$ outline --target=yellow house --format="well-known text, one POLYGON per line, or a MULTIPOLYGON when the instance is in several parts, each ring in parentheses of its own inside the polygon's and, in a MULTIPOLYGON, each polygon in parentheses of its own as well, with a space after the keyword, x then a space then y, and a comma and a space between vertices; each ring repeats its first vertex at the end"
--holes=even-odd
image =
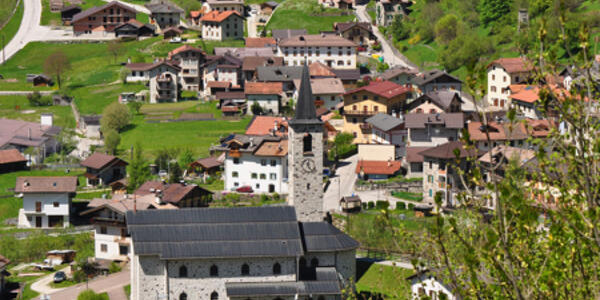
POLYGON ((372 116, 380 113, 389 114, 397 114, 401 113, 410 90, 410 88, 388 81, 381 81, 379 82, 372 82, 368 85, 355 89, 344 94, 344 124, 343 131, 351 133, 355 136, 354 143, 369 143, 372 127, 364 121, 372 116))

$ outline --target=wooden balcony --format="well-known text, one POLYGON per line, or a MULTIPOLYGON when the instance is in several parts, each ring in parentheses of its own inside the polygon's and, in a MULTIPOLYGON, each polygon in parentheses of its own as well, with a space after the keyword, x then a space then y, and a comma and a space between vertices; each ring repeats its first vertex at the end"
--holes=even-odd
POLYGON ((241 152, 238 150, 230 150, 229 152, 229 156, 232 157, 237 158, 241 157, 241 152))
POLYGON ((365 116, 369 116, 374 115, 380 113, 380 111, 366 110, 345 110, 344 113, 346 115, 354 115, 365 116))

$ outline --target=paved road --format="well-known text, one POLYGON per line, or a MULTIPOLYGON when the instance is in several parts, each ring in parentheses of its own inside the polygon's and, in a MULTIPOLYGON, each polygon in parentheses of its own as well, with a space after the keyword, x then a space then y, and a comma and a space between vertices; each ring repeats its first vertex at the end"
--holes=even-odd
POLYGON ((354 185, 356 178, 355 170, 358 159, 358 155, 355 155, 343 161, 344 165, 340 167, 336 170, 336 176, 331 179, 331 182, 327 190, 324 195, 324 211, 339 211, 339 200, 343 197, 352 195, 354 191, 354 185), (339 185, 341 180, 341 186, 339 185))
MULTIPOLYGON (((384 61, 391 67, 395 66, 399 66, 413 68, 415 67, 414 64, 400 54, 393 48, 379 31, 377 26, 372 26, 373 32, 377 38, 380 42, 382 46, 384 61)), ((371 19, 366 10, 366 5, 356 5, 356 14, 360 22, 367 22, 371 23, 371 19)))
MULTIPOLYGON (((31 289, 41 294, 50 294, 58 292, 62 290, 62 288, 55 289, 55 288, 50 287, 50 283, 53 282, 53 277, 54 277, 55 272, 41 278, 36 281, 31 285, 31 289)), ((66 269, 69 267, 66 267, 56 271, 64 271, 66 274, 66 269)))
MULTIPOLYGON (((33 91, 0 91, 0 96, 25 96, 34 93, 33 91)), ((50 95, 54 92, 52 91, 40 91, 38 92, 42 95, 50 95)))
MULTIPOLYGON (((89 282, 89 289, 93 290, 97 293, 107 292, 111 296, 110 300, 125 300, 127 299, 124 292, 122 294, 119 290, 123 291, 123 287, 130 283, 130 275, 129 268, 124 268, 124 270, 120 272, 112 274, 108 276, 98 278, 89 282)), ((86 290, 86 283, 82 283, 77 285, 69 287, 53 293, 49 294, 52 300, 57 299, 63 300, 72 299, 77 299, 77 297, 82 291, 86 290)))

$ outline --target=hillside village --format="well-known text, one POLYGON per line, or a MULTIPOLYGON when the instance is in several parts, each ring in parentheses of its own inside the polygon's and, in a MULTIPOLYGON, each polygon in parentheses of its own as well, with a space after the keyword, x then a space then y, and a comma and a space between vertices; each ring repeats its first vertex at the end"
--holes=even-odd
MULTIPOLYGON (((600 11, 597 1, 572 0, 567 6, 569 22, 581 15, 580 46, 569 40, 564 51, 554 44, 537 46, 519 44, 520 35, 545 27, 544 15, 564 7, 548 3, 545 11, 526 0, 509 5, 492 0, 476 1, 482 24, 465 30, 469 20, 441 21, 452 13, 436 17, 434 40, 417 40, 423 33, 412 24, 453 9, 457 1, 359 0, 295 0, 115 1, 17 0, 9 12, 0 11, 1 58, 0 73, 0 299, 211 299, 532 299, 594 299, 600 292, 588 279, 595 277, 597 210, 597 125, 600 72, 599 29, 589 17, 600 11), (414 53, 419 46, 449 52, 454 39, 478 26, 488 26, 490 37, 514 29, 513 47, 479 52, 448 69, 447 57, 425 61, 414 53), (560 291, 560 280, 586 285, 560 291)), ((573 23, 565 23, 571 40, 573 23)))

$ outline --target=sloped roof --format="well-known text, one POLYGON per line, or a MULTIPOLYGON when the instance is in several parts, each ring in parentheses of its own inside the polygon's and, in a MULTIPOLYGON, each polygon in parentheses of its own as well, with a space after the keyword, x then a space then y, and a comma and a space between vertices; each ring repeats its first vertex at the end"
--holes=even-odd
POLYGON ((401 161, 380 161, 360 160, 357 164, 355 171, 356 174, 360 174, 362 170, 365 174, 374 174, 393 175, 401 169, 401 161))
POLYGON ((424 158, 420 153, 432 147, 406 147, 406 161, 409 163, 415 162, 416 163, 423 162, 424 158))
POLYGON ((235 15, 241 18, 243 18, 238 12, 234 10, 220 12, 214 10, 210 12, 205 14, 200 20, 202 22, 215 22, 220 23, 232 16, 235 15))
POLYGON ((507 73, 530 72, 533 68, 532 64, 523 58, 519 57, 515 58, 501 58, 493 61, 488 67, 495 64, 499 65, 506 70, 507 73))
POLYGON ((83 161, 81 163, 82 166, 89 167, 95 169, 101 169, 107 166, 112 163, 116 160, 121 160, 124 164, 128 164, 126 162, 122 160, 115 156, 110 155, 98 152, 95 152, 83 161))
POLYGON ((534 150, 512 147, 504 145, 500 145, 493 148, 478 159, 479 161, 490 164, 494 163, 493 157, 500 155, 507 160, 516 159, 520 165, 524 164, 535 157, 535 152, 534 150))
POLYGON ((103 10, 106 9, 110 8, 114 6, 118 6, 124 9, 134 12, 137 12, 134 8, 124 4, 117 1, 113 1, 101 6, 99 6, 93 7, 84 11, 81 12, 74 15, 71 22, 75 22, 85 18, 103 10))
POLYGON ((71 176, 66 176, 62 177, 58 176, 26 176, 22 177, 17 177, 16 181, 15 190, 16 193, 75 193, 78 182, 77 177, 71 176))
POLYGON ((283 57, 278 57, 272 56, 274 57, 252 56, 248 56, 243 58, 242 71, 254 71, 260 66, 283 66, 283 57))
POLYGON ((444 110, 447 110, 452 102, 453 98, 457 98, 461 104, 463 101, 457 91, 449 90, 440 90, 438 91, 431 91, 425 94, 418 98, 415 102, 420 104, 428 99, 436 105, 444 110))
POLYGON ((303 35, 307 34, 307 30, 305 29, 273 29, 272 31, 272 35, 276 40, 280 40, 288 38, 299 35, 303 35))
POLYGON ((419 72, 415 69, 408 68, 402 67, 395 67, 385 71, 381 76, 384 80, 390 80, 394 78, 399 75, 404 74, 416 75, 419 72))
POLYGON ((421 74, 417 75, 416 77, 412 79, 412 82, 417 85, 420 86, 433 82, 438 82, 438 79, 445 77, 447 78, 447 82, 462 83, 462 81, 456 77, 449 74, 445 72, 435 69, 421 73, 423 74, 421 74))
POLYGON ((549 120, 539 120, 525 119, 524 122, 508 123, 500 123, 493 121, 487 123, 487 127, 481 122, 470 122, 467 127, 471 141, 487 141, 487 135, 489 135, 490 140, 494 141, 515 140, 526 140, 529 136, 538 137, 546 137, 553 125, 549 120))
POLYGON ((400 119, 390 115, 382 113, 379 113, 365 120, 368 123, 372 125, 376 128, 380 129, 384 131, 388 131, 403 125, 404 121, 400 119))
POLYGON ((208 169, 220 166, 224 164, 217 159, 218 158, 212 157, 206 157, 208 158, 203 158, 199 159, 192 163, 192 164, 196 164, 199 165, 204 168, 208 169))
POLYGON ((215 98, 219 100, 238 100, 245 99, 245 94, 243 91, 239 92, 235 91, 236 92, 230 92, 232 91, 228 92, 218 92, 215 94, 215 98))
POLYGON ((309 73, 308 66, 304 65, 302 68, 302 75, 300 84, 298 90, 298 94, 297 101, 294 118, 287 122, 291 125, 294 123, 299 123, 306 124, 308 123, 321 124, 321 120, 317 118, 316 113, 316 109, 313 97, 312 89, 310 81, 310 77, 309 73))
POLYGON ((177 183, 167 184, 160 181, 147 181, 138 188, 133 194, 140 195, 145 195, 152 194, 151 190, 154 189, 154 191, 159 190, 162 192, 162 201, 175 204, 186 198, 188 194, 197 189, 202 191, 204 193, 213 193, 194 184, 184 185, 186 184, 177 183))
POLYGON ((276 45, 276 41, 274 38, 270 37, 249 37, 245 38, 245 47, 250 48, 258 48, 274 46, 276 45))
POLYGON ((228 88, 231 86, 231 82, 227 81, 209 81, 207 84, 207 88, 228 88))
POLYGON ((287 133, 287 121, 283 117, 265 116, 254 116, 252 120, 246 129, 245 135, 269 135, 276 126, 278 129, 276 134, 281 135, 287 133))
POLYGON ((334 29, 336 29, 339 33, 344 32, 355 27, 357 27, 361 28, 370 32, 372 32, 371 25, 369 22, 346 22, 340 23, 342 22, 338 23, 334 23, 334 29))
POLYGON ((246 82, 244 89, 245 94, 250 94, 273 95, 278 95, 282 93, 282 88, 283 86, 281 82, 246 82))
POLYGON ((355 81, 360 79, 360 70, 358 69, 332 69, 333 73, 335 73, 336 77, 341 78, 339 79, 344 80, 355 81))
POLYGON ((28 160, 16 149, 9 149, 5 150, 0 150, 0 164, 6 164, 20 162, 25 162, 28 160))
POLYGON ((259 81, 277 81, 281 82, 288 81, 292 81, 295 79, 300 79, 302 74, 302 66, 266 66, 264 67, 260 66, 256 68, 257 72, 257 77, 259 81))
POLYGON ((419 153, 424 157, 430 157, 442 159, 452 159, 457 157, 454 152, 458 149, 459 153, 459 158, 473 157, 478 155, 476 150, 472 149, 466 150, 463 143, 459 141, 451 141, 435 147, 430 148, 419 153))
POLYGON ((533 86, 515 85, 511 85, 510 88, 512 92, 509 97, 513 100, 529 103, 536 103, 539 99, 539 88, 533 86))
POLYGON ((275 156, 282 157, 287 156, 288 152, 288 140, 281 140, 276 142, 274 141, 267 141, 263 142, 259 148, 255 151, 254 156, 266 156, 270 157, 275 156))
POLYGON ((167 1, 162 0, 158 3, 149 3, 144 5, 145 7, 149 9, 151 13, 184 13, 184 10, 182 9, 178 6, 172 3, 167 1))
POLYGON ((205 54, 203 50, 201 48, 197 48, 187 44, 182 46, 181 46, 173 50, 168 53, 168 58, 171 59, 172 59, 173 56, 183 52, 187 52, 188 51, 205 54))
POLYGON ((355 249, 359 246, 359 243, 332 225, 326 222, 301 222, 302 231, 307 252, 320 252, 341 251, 355 249))
POLYGON ((176 70, 180 70, 181 69, 175 62, 166 60, 161 60, 154 63, 135 63, 127 64, 126 67, 133 71, 146 71, 151 70, 158 67, 162 65, 172 68, 176 70))
POLYGON ((299 35, 284 39, 280 41, 279 46, 282 47, 295 47, 314 46, 329 47, 327 46, 344 47, 355 47, 358 45, 353 42, 349 40, 339 36, 329 35, 323 35, 318 34, 314 35, 299 35))
POLYGON ((335 77, 336 75, 330 68, 323 64, 317 61, 315 61, 309 65, 309 70, 311 78, 312 77, 335 77))
POLYGON ((346 93, 348 95, 356 93, 362 91, 366 91, 388 99, 410 92, 410 88, 402 86, 390 81, 371 81, 369 85, 357 88, 346 93))
POLYGON ((443 125, 447 128, 453 128, 457 129, 464 128, 464 117, 463 113, 453 113, 431 114, 412 113, 405 115, 405 128, 426 128, 426 124, 438 124, 443 125))
MULTIPOLYGON (((344 94, 345 90, 342 81, 338 78, 314 78, 310 80, 313 95, 324 95, 335 94, 340 95, 344 94)), ((297 89, 300 87, 300 80, 294 80, 294 84, 297 89)))
POLYGON ((336 280, 314 281, 299 281, 277 282, 227 282, 225 286, 228 297, 236 297, 269 296, 273 297, 282 296, 288 296, 292 297, 300 295, 301 296, 322 295, 339 295, 341 291, 340 285, 337 279, 336 280))
POLYGON ((0 148, 9 145, 28 146, 26 147, 32 146, 36 147, 41 145, 51 138, 59 134, 62 127, 44 125, 40 125, 40 123, 32 122, 28 122, 20 120, 8 119, 0 119, 0 148))

